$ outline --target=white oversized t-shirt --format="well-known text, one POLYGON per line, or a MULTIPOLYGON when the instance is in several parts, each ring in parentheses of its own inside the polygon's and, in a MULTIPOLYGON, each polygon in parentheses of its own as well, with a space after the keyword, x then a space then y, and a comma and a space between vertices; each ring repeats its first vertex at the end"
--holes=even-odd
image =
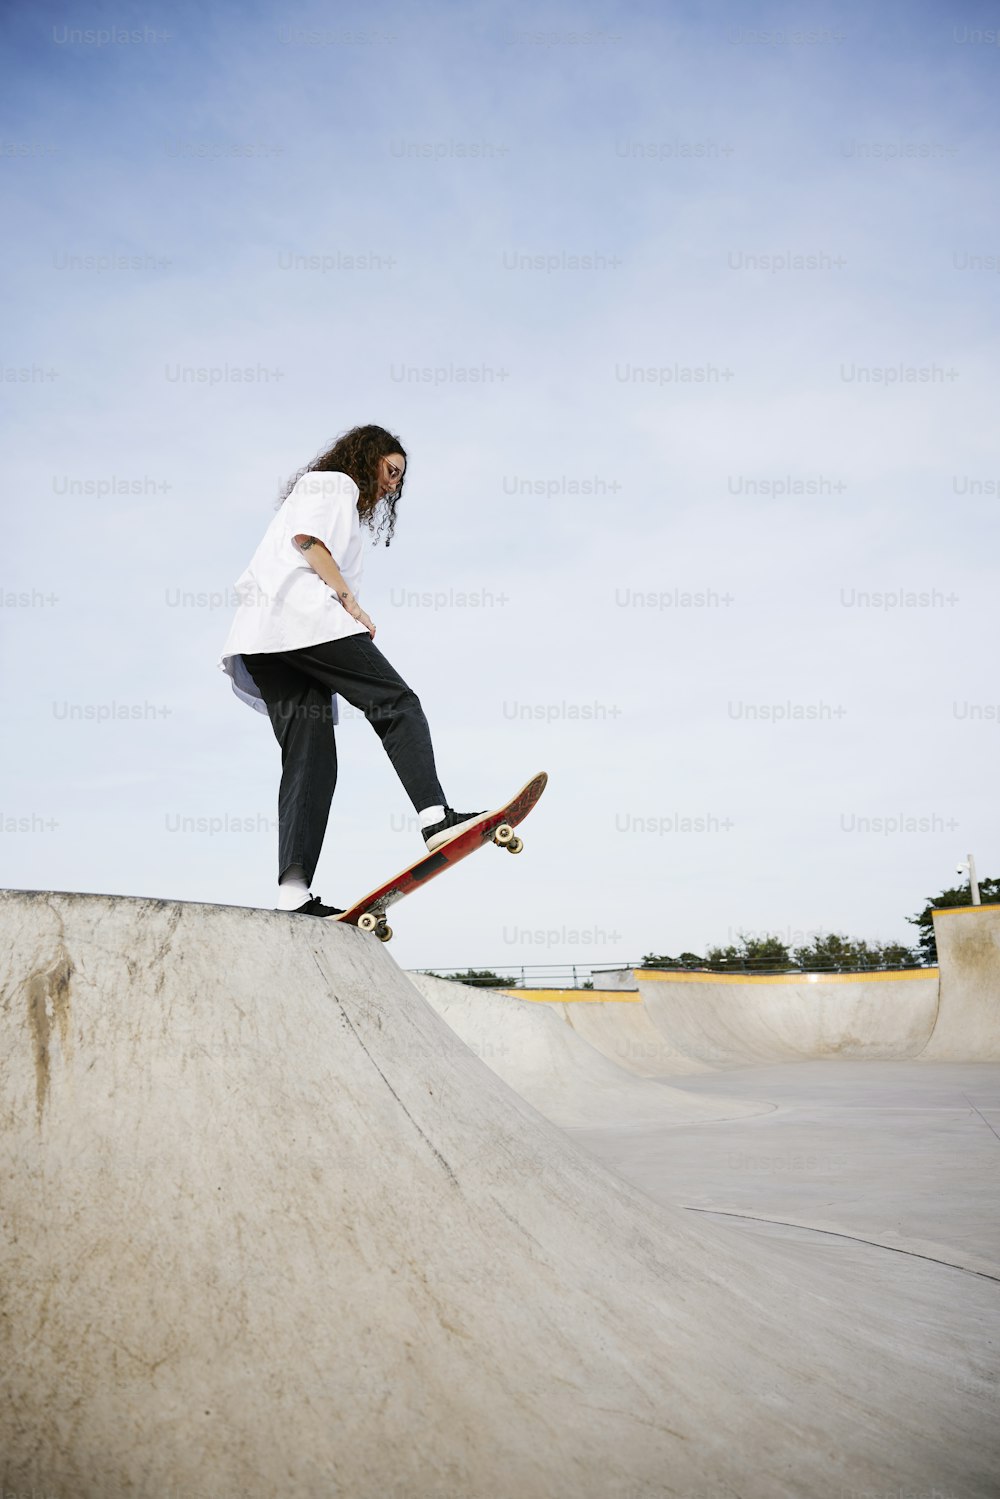
POLYGON ((308 472, 297 481, 271 522, 252 559, 235 584, 239 604, 218 665, 232 680, 233 690, 241 700, 265 714, 267 708, 241 657, 243 653, 279 652, 368 632, 365 627, 348 614, 332 589, 320 578, 294 540, 295 535, 313 535, 326 545, 352 593, 357 599, 363 570, 363 543, 357 505, 360 491, 354 480, 342 472, 308 472))

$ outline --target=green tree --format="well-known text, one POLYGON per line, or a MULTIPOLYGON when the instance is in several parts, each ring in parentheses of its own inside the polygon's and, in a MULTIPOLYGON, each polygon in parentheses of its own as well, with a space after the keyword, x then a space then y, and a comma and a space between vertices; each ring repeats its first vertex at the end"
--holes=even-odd
MULTIPOLYGON (((905 920, 919 928, 918 944, 924 963, 930 966, 937 964, 937 953, 932 916, 932 910, 972 905, 971 892, 968 883, 942 891, 937 897, 927 897, 924 910, 905 920)), ((986 904, 1000 903, 1000 878, 987 878, 979 881, 981 899, 986 904)))
POLYGON ((641 961, 641 967, 649 969, 669 969, 679 967, 678 960, 665 954, 658 954, 651 952, 644 955, 641 961))
POLYGON ((497 974, 490 970, 481 970, 469 969, 464 972, 459 972, 443 975, 446 980, 460 982, 472 986, 505 988, 520 987, 519 980, 497 974))
POLYGON ((921 966, 922 960, 921 954, 917 949, 898 942, 891 942, 875 945, 881 957, 881 963, 883 967, 915 968, 921 966))
POLYGON ((683 952, 676 958, 663 954, 648 953, 643 957, 641 967, 655 969, 693 969, 705 967, 705 960, 698 955, 688 952, 683 952))
POLYGON ((794 952, 795 963, 805 970, 813 971, 853 969, 861 966, 859 945, 845 934, 831 933, 818 935, 807 945, 796 948, 794 952))
POLYGON ((706 957, 706 966, 717 971, 735 970, 744 971, 786 969, 794 965, 788 946, 776 935, 770 933, 758 938, 738 931, 738 942, 723 948, 717 947, 709 948, 706 957))
POLYGON ((920 955, 913 949, 899 943, 882 943, 850 938, 845 934, 829 933, 818 936, 807 946, 797 948, 794 953, 795 962, 805 971, 861 971, 886 967, 915 967, 920 965, 920 955))

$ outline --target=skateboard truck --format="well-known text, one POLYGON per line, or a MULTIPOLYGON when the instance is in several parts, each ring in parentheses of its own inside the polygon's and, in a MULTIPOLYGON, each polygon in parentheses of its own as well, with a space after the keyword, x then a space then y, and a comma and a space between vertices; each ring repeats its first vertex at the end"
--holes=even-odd
POLYGON ((367 912, 358 919, 357 925, 361 930, 374 932, 382 942, 388 942, 393 934, 385 919, 385 915, 375 912, 367 912))
POLYGON ((507 823, 502 823, 495 831, 493 835, 493 841, 499 846, 504 848, 512 854, 518 854, 523 850, 524 844, 522 839, 516 835, 512 826, 507 823))

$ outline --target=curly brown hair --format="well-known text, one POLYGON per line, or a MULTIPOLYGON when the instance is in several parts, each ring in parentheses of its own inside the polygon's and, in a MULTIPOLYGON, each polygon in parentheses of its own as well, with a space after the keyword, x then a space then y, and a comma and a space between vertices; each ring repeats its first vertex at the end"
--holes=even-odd
POLYGON ((385 545, 389 547, 394 532, 397 506, 402 494, 405 475, 400 478, 396 491, 380 501, 378 493, 378 463, 381 458, 397 452, 406 460, 406 452, 399 438, 377 424, 356 426, 340 436, 331 447, 297 472, 282 490, 277 509, 282 504, 300 478, 307 472, 343 472, 353 479, 359 489, 358 511, 361 520, 367 524, 377 540, 386 531, 385 545))

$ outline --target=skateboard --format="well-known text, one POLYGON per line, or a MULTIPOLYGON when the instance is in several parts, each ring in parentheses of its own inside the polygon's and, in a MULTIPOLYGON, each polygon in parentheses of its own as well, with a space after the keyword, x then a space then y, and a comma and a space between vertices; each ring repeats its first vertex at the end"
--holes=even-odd
POLYGON ((495 811, 483 813, 475 822, 443 846, 423 856, 384 884, 374 889, 339 915, 326 919, 356 926, 363 930, 372 932, 384 942, 391 940, 392 932, 386 921, 386 911, 392 904, 426 884, 445 870, 491 842, 513 854, 521 853, 524 845, 513 829, 524 820, 539 800, 547 783, 547 773, 543 772, 533 776, 508 803, 495 811))

